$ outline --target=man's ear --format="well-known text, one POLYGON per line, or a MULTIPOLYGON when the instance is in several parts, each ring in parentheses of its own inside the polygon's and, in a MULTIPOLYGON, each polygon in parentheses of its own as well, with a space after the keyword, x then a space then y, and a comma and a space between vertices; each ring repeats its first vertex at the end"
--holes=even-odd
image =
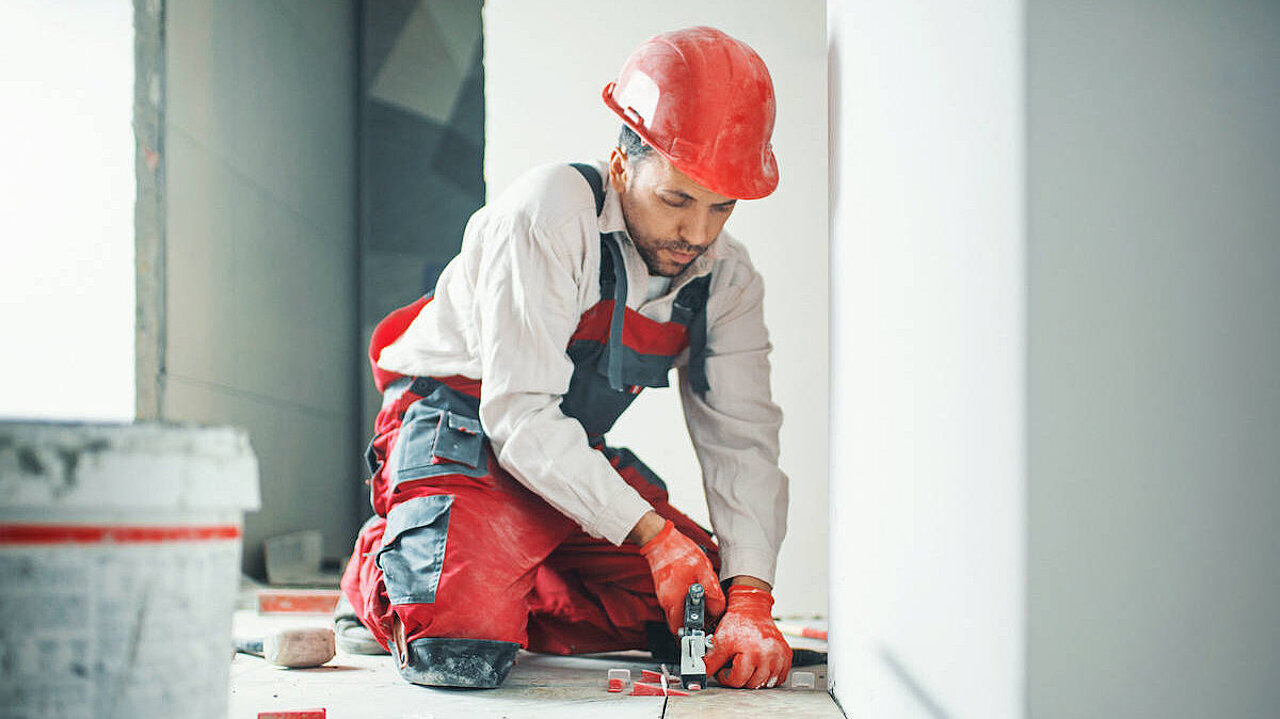
POLYGON ((619 194, 623 193, 626 187, 629 176, 630 167, 626 153, 621 148, 615 147, 612 151, 608 162, 609 181, 615 192, 619 194))

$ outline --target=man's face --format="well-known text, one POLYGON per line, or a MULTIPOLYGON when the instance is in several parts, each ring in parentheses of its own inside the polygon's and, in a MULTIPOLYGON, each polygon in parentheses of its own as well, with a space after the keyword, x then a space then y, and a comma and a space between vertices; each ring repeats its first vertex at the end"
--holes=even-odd
POLYGON ((610 158, 610 182, 620 197, 626 228, 652 275, 675 276, 711 246, 732 212, 737 200, 711 192, 690 179, 655 151, 637 162, 629 162, 621 150, 615 149, 610 158))

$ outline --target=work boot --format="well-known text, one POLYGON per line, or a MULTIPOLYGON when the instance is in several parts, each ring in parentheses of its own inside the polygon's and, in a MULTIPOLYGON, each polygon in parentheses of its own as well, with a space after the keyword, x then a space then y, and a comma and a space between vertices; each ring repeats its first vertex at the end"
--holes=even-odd
POLYGON ((344 593, 340 598, 334 610, 334 621, 335 641, 339 651, 350 654, 377 655, 386 655, 390 653, 378 643, 371 631, 362 624, 344 593))

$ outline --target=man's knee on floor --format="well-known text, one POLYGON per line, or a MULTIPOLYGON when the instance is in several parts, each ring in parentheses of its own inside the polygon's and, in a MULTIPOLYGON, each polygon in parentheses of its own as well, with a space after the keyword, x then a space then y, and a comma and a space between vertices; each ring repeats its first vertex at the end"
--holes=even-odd
POLYGON ((402 652, 397 645, 398 665, 401 676, 408 682, 429 686, 475 688, 497 688, 506 677, 514 664, 517 651, 521 648, 518 643, 497 640, 423 637, 405 642, 402 652))

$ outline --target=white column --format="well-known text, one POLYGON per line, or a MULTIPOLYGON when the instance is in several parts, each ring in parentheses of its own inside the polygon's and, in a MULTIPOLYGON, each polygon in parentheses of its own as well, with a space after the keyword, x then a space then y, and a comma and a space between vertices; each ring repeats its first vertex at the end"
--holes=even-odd
POLYGON ((829 7, 832 162, 832 336, 833 360, 831 504, 832 682, 835 695, 850 717, 975 717, 1007 719, 1022 716, 1024 664, 1025 325, 1022 8, 1017 0, 987 0, 961 4, 834 2, 829 7))

